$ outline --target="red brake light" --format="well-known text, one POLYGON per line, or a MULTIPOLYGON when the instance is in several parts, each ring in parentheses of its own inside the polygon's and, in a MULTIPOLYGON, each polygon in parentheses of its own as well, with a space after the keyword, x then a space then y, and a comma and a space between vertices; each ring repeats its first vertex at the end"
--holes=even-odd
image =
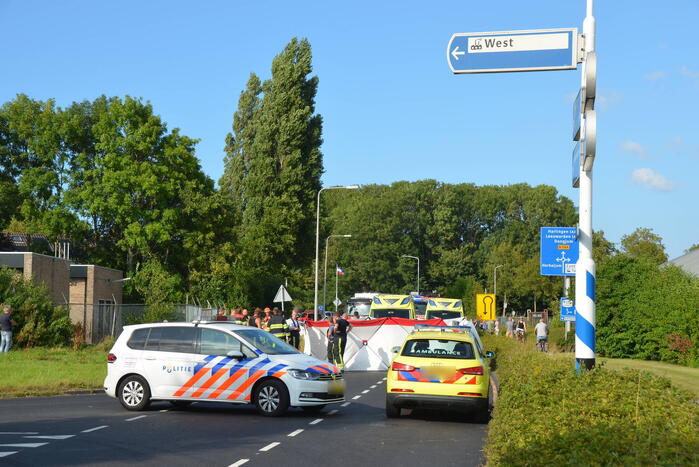
POLYGON ((406 371, 410 372, 415 370, 416 369, 414 366, 403 364, 397 362, 393 362, 392 365, 391 369, 394 371, 406 371))
POLYGON ((107 357, 107 359, 108 363, 112 363, 116 361, 117 360, 117 356, 115 354, 111 353, 109 353, 107 357))
POLYGON ((415 392, 411 389, 407 389, 395 388, 390 391, 392 392, 399 392, 408 393, 412 393, 415 392))
POLYGON ((484 371, 482 366, 475 366, 477 367, 464 368, 457 370, 459 372, 465 375, 483 375, 484 371))
POLYGON ((469 396, 482 397, 482 394, 480 393, 461 392, 460 393, 459 391, 458 395, 465 396, 469 396))

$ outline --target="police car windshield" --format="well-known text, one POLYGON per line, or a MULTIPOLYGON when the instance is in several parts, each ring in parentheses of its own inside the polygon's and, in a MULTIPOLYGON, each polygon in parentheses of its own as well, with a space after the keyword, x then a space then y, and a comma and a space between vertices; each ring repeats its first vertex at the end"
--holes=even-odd
POLYGON ((244 330, 236 331, 236 333, 256 349, 268 355, 275 355, 294 354, 299 353, 295 348, 289 345, 265 331, 257 329, 251 329, 249 330, 244 330))
POLYGON ((468 342, 439 339, 410 339, 405 345, 401 355, 405 356, 431 358, 460 359, 474 359, 474 353, 473 346, 468 342))
POLYGON ((427 317, 428 319, 435 318, 448 319, 461 318, 462 316, 461 312, 457 311, 439 310, 430 310, 427 317))

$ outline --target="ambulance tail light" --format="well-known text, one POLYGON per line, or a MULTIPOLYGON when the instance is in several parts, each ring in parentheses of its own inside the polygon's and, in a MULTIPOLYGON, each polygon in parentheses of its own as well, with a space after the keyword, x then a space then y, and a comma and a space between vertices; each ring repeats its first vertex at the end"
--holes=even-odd
POLYGON ((396 362, 393 362, 391 367, 392 371, 406 371, 411 372, 417 369, 413 366, 396 362))
POLYGON ((484 370, 482 366, 477 366, 475 367, 464 368, 457 370, 457 371, 465 375, 482 375, 484 374, 484 370))
POLYGON ((107 357, 107 362, 109 363, 113 363, 117 360, 117 356, 115 354, 111 353, 109 353, 107 357))
POLYGON ((411 389, 398 388, 394 388, 390 390, 392 391, 390 392, 397 392, 408 393, 412 393, 415 392, 411 389))

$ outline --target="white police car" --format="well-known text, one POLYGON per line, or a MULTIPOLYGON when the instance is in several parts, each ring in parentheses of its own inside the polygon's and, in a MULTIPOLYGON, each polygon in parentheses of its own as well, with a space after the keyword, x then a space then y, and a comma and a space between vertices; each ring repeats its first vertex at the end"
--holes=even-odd
POLYGON ((340 370, 333 365, 304 354, 264 330, 222 322, 201 322, 189 323, 160 323, 126 326, 108 355, 108 370, 104 385, 105 393, 118 399, 127 410, 144 410, 152 400, 166 400, 177 406, 184 406, 195 401, 210 401, 254 404, 260 413, 266 416, 280 416, 291 406, 300 407, 308 411, 320 411, 326 404, 344 402, 345 384, 340 370))

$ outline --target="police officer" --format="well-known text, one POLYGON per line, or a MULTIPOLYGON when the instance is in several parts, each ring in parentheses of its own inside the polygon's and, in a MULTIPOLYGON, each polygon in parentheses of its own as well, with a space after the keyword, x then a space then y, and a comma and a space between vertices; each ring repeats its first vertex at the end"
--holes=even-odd
POLYGON ((267 324, 269 332, 276 337, 288 342, 289 336, 289 329, 288 325, 281 314, 280 310, 276 306, 273 310, 272 315, 267 324))
POLYGON ((292 346, 299 349, 300 341, 300 322, 298 319, 298 308, 294 308, 292 312, 291 318, 286 321, 288 326, 290 340, 289 341, 292 346))

